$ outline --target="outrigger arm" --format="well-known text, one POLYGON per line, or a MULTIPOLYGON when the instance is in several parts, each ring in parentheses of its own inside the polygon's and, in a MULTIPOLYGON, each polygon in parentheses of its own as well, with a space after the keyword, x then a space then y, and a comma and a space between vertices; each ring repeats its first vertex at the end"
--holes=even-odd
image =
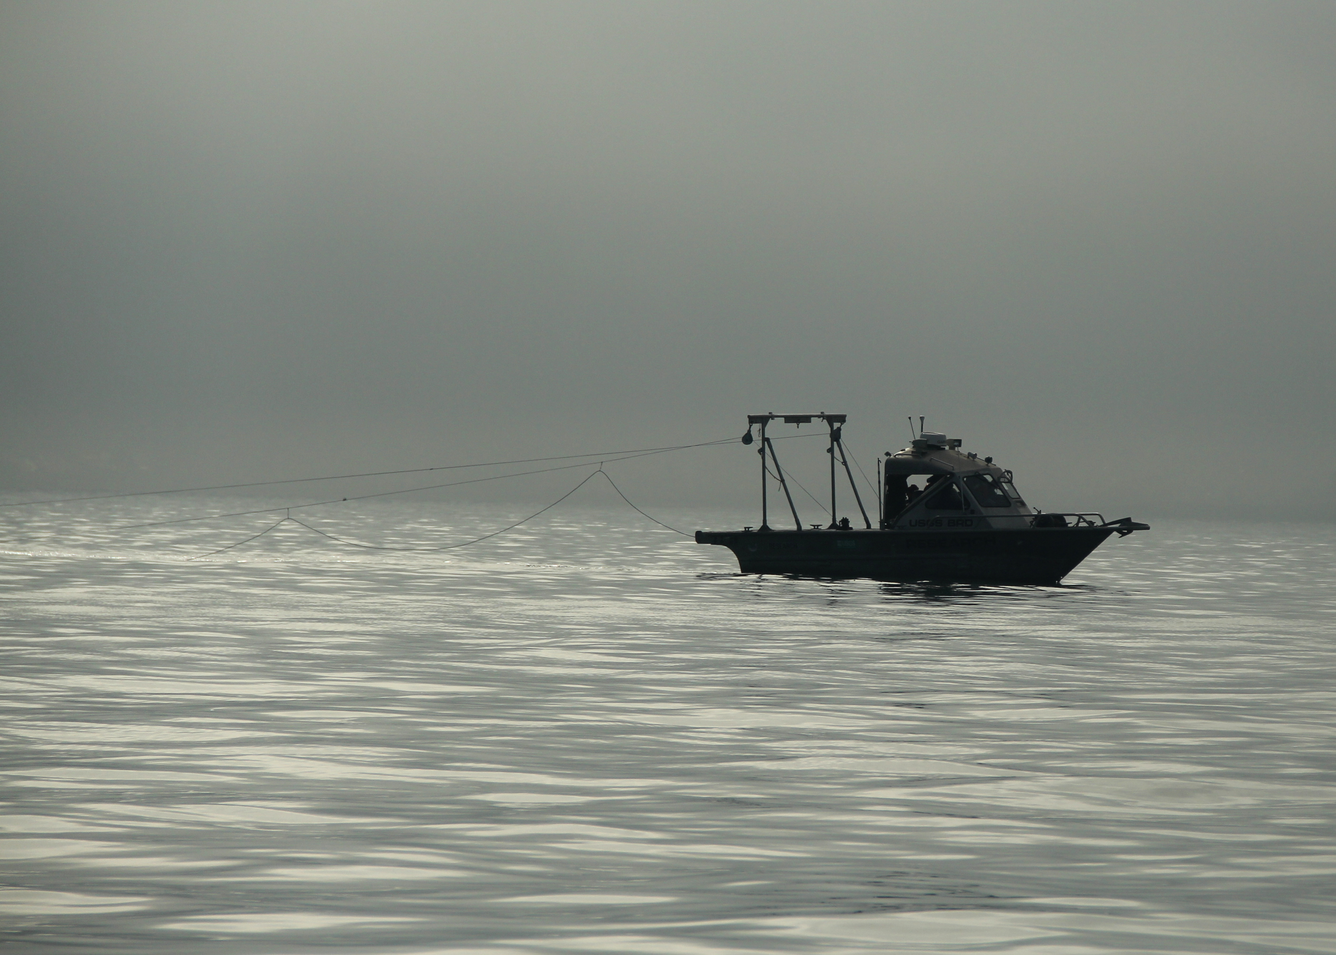
POLYGON ((763 447, 768 446, 771 459, 774 465, 777 478, 788 502, 797 530, 801 531, 803 528, 780 465, 772 443, 768 437, 763 437, 763 447))
MULTIPOLYGON (((869 516, 862 502, 857 486, 855 482, 841 441, 840 428, 834 428, 833 433, 834 443, 833 447, 838 448, 841 462, 844 468, 857 504, 867 529, 872 528, 869 516)), ((834 503, 834 480, 832 474, 832 503, 834 503)), ((832 523, 835 517, 832 513, 832 523)), ((832 466, 833 464, 833 452, 832 454, 832 466)))

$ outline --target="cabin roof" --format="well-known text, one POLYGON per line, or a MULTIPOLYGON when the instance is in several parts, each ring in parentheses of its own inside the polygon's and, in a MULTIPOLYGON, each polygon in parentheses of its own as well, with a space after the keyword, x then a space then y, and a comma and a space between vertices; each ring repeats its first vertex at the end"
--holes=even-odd
POLYGON ((911 447, 896 452, 885 459, 884 473, 903 475, 913 474, 954 473, 958 474, 984 472, 1001 473, 1002 468, 954 449, 930 448, 919 450, 911 447))

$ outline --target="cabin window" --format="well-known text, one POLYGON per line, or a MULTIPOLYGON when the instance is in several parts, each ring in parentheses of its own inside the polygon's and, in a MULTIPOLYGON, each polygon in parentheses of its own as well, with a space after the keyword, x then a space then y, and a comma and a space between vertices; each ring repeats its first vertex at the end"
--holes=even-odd
POLYGON ((964 498, 953 480, 946 479, 937 482, 924 493, 928 495, 923 507, 933 510, 964 510, 964 498))
POLYGON ((1025 506, 1025 503, 1011 482, 1007 481, 1002 481, 1001 486, 1012 499, 1017 506, 1025 506))
POLYGON ((967 488, 979 505, 986 508, 996 508, 1011 507, 1011 502, 1000 481, 990 474, 980 473, 965 476, 963 480, 967 488))
POLYGON ((886 473, 884 481, 884 499, 885 513, 889 519, 913 503, 925 492, 930 474, 896 474, 886 473))

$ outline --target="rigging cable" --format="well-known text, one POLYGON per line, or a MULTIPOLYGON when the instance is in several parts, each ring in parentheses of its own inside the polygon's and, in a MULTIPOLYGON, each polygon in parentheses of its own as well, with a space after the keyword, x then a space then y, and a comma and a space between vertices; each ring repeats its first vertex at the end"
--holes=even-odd
POLYGON ((852 460, 855 466, 859 471, 865 482, 874 495, 880 494, 880 492, 866 474, 859 463, 851 448, 849 448, 847 440, 843 443, 848 453, 850 460, 852 460))
MULTIPOLYGON (((421 486, 329 499, 298 504, 211 515, 188 517, 120 526, 115 529, 122 530, 219 519, 280 511, 371 499, 421 491, 468 485, 544 473, 587 467, 589 462, 578 463, 482 477, 426 486, 421 486)), ((625 453, 620 456, 606 459, 614 463, 704 445, 685 446, 646 450, 625 453)))
POLYGON ((684 537, 694 538, 694 535, 687 533, 658 520, 647 513, 630 501, 612 479, 610 475, 605 472, 600 464, 599 473, 603 473, 609 483, 626 504, 652 522, 676 533, 684 537))
POLYGON ((207 491, 240 489, 298 483, 305 483, 430 472, 437 470, 449 470, 493 467, 514 464, 540 463, 549 461, 593 458, 608 459, 609 455, 648 454, 735 443, 736 438, 726 438, 692 444, 647 448, 630 449, 485 462, 473 464, 442 465, 428 467, 252 482, 85 496, 56 499, 0 503, 0 508, 77 502, 207 491))
POLYGON ((267 534, 289 520, 293 520, 290 516, 286 516, 267 528, 252 536, 203 555, 199 555, 188 559, 193 560, 203 557, 211 556, 241 546, 267 534))
MULTIPOLYGON (((124 530, 270 513, 378 498, 422 491, 446 488, 579 468, 588 466, 587 462, 497 475, 493 475, 459 481, 315 501, 292 505, 253 509, 237 512, 181 518, 117 526, 116 530, 124 530)), ((619 456, 605 459, 608 462, 619 462, 678 450, 717 445, 723 442, 715 441, 698 444, 649 449, 623 453, 619 456)), ((729 444, 737 439, 728 439, 729 444)), ((802 435, 794 437, 809 437, 802 435)))
POLYGON ((633 509, 652 522, 685 537, 694 536, 656 519, 630 501, 600 464, 598 468, 560 497, 548 505, 518 521, 492 532, 464 542, 436 547, 420 548, 396 547, 368 544, 346 539, 323 531, 287 514, 283 518, 256 534, 227 546, 187 559, 195 560, 225 552, 262 537, 287 522, 295 523, 321 536, 345 545, 366 549, 397 552, 437 552, 465 547, 490 539, 522 525, 557 506, 598 475, 602 474, 622 500, 633 509))
MULTIPOLYGON (((734 443, 734 437, 690 444, 659 447, 505 460, 467 464, 447 465, 325 476, 167 489, 28 501, 0 502, 0 508, 56 504, 206 491, 242 489, 298 483, 306 483, 419 473, 441 470, 469 469, 560 460, 588 459, 597 458, 607 460, 609 455, 627 455, 650 454, 724 445, 734 443)), ((810 434, 775 437, 771 440, 787 440, 816 436, 810 434)))
POLYGON ((188 517, 118 526, 116 530, 124 530, 212 520, 309 508, 429 490, 460 486, 504 479, 585 467, 586 463, 581 463, 484 477, 427 486, 423 486, 288 505, 219 514, 188 517))
POLYGON ((782 480, 775 472, 771 471, 768 463, 766 466, 766 473, 772 478, 782 485, 785 481, 794 483, 817 505, 819 509, 829 515, 831 510, 817 498, 795 477, 791 471, 786 471, 785 476, 782 480))
MULTIPOLYGON (((485 540, 525 523, 564 500, 596 474, 602 473, 622 500, 648 520, 684 537, 693 536, 653 517, 632 502, 603 468, 603 463, 623 461, 675 451, 732 444, 735 437, 690 444, 633 449, 623 451, 564 455, 407 469, 169 489, 19 502, 0 502, 0 508, 58 504, 216 490, 228 490, 290 484, 421 473, 439 470, 454 470, 601 457, 598 468, 576 486, 552 504, 519 522, 478 539, 433 550, 450 549, 485 540)), ((291 516, 291 510, 384 497, 586 467, 591 462, 582 460, 576 463, 422 486, 280 506, 125 525, 115 528, 123 530, 272 513, 284 510, 284 517, 260 532, 228 546, 190 559, 209 556, 229 550, 259 538, 290 521, 331 539, 354 546, 386 550, 393 549, 347 541, 319 530, 291 516)), ((797 434, 778 437, 771 440, 789 440, 818 436, 797 434)), ((794 477, 794 482, 820 507, 820 502, 794 477)))

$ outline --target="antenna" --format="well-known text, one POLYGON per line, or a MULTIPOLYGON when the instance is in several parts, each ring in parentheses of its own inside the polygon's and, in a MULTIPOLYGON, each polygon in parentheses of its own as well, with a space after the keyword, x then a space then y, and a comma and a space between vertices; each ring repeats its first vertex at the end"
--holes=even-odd
POLYGON ((906 417, 910 425, 911 431, 911 441, 915 438, 914 430, 912 420, 912 415, 906 417))
POLYGON ((921 437, 924 427, 924 423, 925 417, 924 415, 920 415, 920 422, 919 431, 921 437))

